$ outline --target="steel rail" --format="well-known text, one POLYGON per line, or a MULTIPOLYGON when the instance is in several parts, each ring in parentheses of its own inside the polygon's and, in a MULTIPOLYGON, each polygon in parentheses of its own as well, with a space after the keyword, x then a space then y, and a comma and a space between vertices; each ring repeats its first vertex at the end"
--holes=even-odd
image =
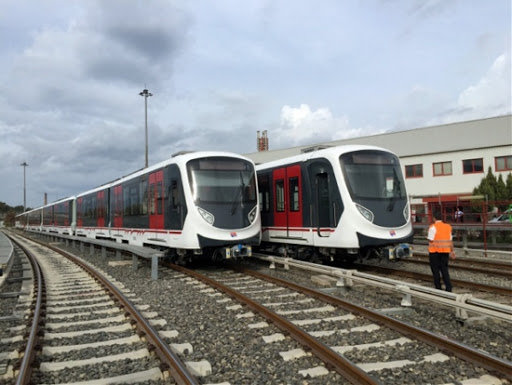
POLYGON ((380 384, 377 380, 348 360, 335 352, 327 346, 292 323, 265 307, 233 289, 197 272, 185 268, 180 266, 169 264, 168 266, 173 269, 193 277, 225 293, 240 302, 244 304, 264 317, 294 338, 299 343, 309 349, 330 368, 337 372, 353 384, 380 384))
MULTIPOLYGON (((461 270, 465 270, 478 273, 488 274, 510 278, 512 278, 512 265, 504 263, 489 263, 488 266, 497 267, 494 269, 484 268, 473 266, 468 266, 464 263, 483 265, 482 261, 476 261, 456 260, 454 261, 450 261, 450 267, 455 268, 461 270)), ((429 261, 424 259, 422 254, 421 259, 415 257, 402 259, 401 262, 412 264, 420 264, 429 265, 429 261)))
POLYGON ((32 366, 35 356, 35 349, 38 343, 40 326, 41 326, 42 316, 45 306, 43 299, 46 290, 43 276, 35 255, 10 235, 6 234, 16 245, 22 249, 29 259, 33 269, 34 279, 37 285, 35 289, 36 293, 35 300, 35 306, 33 311, 31 327, 16 381, 16 385, 24 385, 29 384, 32 372, 32 366))
POLYGON ((512 307, 503 304, 486 301, 474 298, 470 295, 453 293, 422 286, 415 284, 411 284, 394 280, 387 277, 365 273, 354 269, 350 270, 316 264, 315 263, 286 258, 271 256, 255 253, 254 256, 259 259, 270 262, 271 266, 276 263, 281 264, 288 268, 291 266, 301 269, 331 276, 337 278, 340 283, 346 282, 349 286, 354 281, 368 285, 399 292, 406 296, 412 296, 442 304, 466 311, 489 316, 507 322, 512 322, 512 307))
POLYGON ((133 303, 113 284, 92 266, 66 251, 54 246, 39 241, 31 240, 44 246, 64 256, 80 266, 112 294, 115 298, 123 307, 130 317, 134 320, 137 327, 148 340, 151 345, 155 347, 155 352, 168 368, 172 376, 178 385, 198 385, 201 383, 190 372, 178 356, 172 351, 167 343, 160 337, 158 333, 144 316, 138 311, 133 303))
MULTIPOLYGON (((357 264, 353 266, 362 270, 376 272, 386 272, 393 275, 421 280, 430 282, 432 279, 432 274, 428 274, 424 273, 407 271, 385 267, 371 265, 357 264)), ((454 286, 470 288, 471 289, 476 289, 506 296, 512 296, 512 288, 509 288, 501 286, 491 285, 451 278, 451 281, 454 286)))
POLYGON ((500 358, 479 350, 474 349, 457 342, 435 334, 424 329, 419 328, 364 307, 348 302, 336 297, 281 279, 269 276, 259 272, 241 268, 240 271, 242 272, 278 285, 281 285, 314 297, 325 302, 342 308, 349 312, 358 314, 379 324, 382 324, 402 334, 407 335, 430 345, 436 348, 444 350, 462 359, 489 370, 498 372, 512 379, 512 362, 504 360, 500 358))
MULTIPOLYGON (((504 268, 509 270, 509 275, 512 271, 512 264, 510 261, 494 259, 486 258, 479 258, 463 256, 450 261, 450 263, 454 266, 458 263, 465 263, 477 265, 482 265, 486 267, 491 267, 497 269, 502 269, 504 268)), ((405 261, 414 260, 415 258, 422 259, 428 259, 428 252, 422 251, 414 251, 412 258, 405 258, 401 261, 405 261)), ((457 254, 460 250, 455 250, 457 254)))

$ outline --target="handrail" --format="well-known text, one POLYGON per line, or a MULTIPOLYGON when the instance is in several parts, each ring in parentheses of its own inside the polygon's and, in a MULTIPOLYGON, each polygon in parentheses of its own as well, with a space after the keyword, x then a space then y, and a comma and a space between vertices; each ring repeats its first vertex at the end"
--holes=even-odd
POLYGON ((293 266, 298 268, 328 275, 338 278, 340 285, 343 285, 342 281, 356 281, 394 291, 397 291, 405 295, 409 295, 423 299, 432 301, 467 311, 473 312, 489 316, 512 323, 512 306, 492 302, 474 298, 469 294, 457 294, 410 283, 406 283, 388 278, 372 275, 355 270, 351 270, 321 265, 319 265, 309 262, 274 256, 268 256, 255 253, 254 256, 260 259, 273 263, 279 263, 286 267, 293 266))

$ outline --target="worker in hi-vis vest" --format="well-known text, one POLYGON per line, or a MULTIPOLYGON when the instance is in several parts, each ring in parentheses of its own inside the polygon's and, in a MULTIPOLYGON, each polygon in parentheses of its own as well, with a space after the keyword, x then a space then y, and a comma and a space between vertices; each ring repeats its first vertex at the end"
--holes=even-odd
POLYGON ((455 255, 453 247, 452 236, 452 226, 438 219, 436 214, 433 214, 434 223, 429 228, 428 234, 427 238, 429 242, 429 257, 430 265, 436 289, 442 289, 441 285, 440 274, 442 275, 446 291, 450 292, 452 291, 452 287, 448 270, 448 263, 449 259, 455 259, 455 255))

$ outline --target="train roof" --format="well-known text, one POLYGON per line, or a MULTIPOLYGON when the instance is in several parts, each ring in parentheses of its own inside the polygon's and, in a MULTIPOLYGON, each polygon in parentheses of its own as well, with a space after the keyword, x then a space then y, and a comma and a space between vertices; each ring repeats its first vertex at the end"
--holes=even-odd
POLYGON ((229 152, 213 151, 181 151, 174 154, 169 158, 151 166, 137 170, 124 176, 76 195, 77 198, 118 185, 124 182, 158 170, 171 164, 184 164, 190 160, 205 157, 232 157, 245 160, 251 163, 255 163, 251 159, 239 154, 229 152))
POLYGON ((156 171, 170 164, 177 164, 184 165, 189 161, 195 159, 205 157, 231 157, 245 160, 253 164, 253 161, 245 156, 236 153, 216 151, 207 151, 187 152, 183 151, 174 154, 169 158, 152 166, 137 171, 112 182, 107 187, 118 185, 123 182, 142 175, 156 171))
POLYGON ((126 181, 158 170, 170 164, 184 164, 190 160, 205 157, 231 157, 245 160, 253 164, 255 163, 249 158, 243 155, 229 152, 217 151, 181 151, 174 154, 169 158, 163 161, 146 168, 140 169, 124 176, 91 189, 81 192, 76 195, 65 198, 59 200, 23 213, 18 215, 27 214, 31 212, 49 207, 62 202, 80 197, 118 185, 126 181))
POLYGON ((75 196, 71 196, 69 197, 58 199, 58 200, 47 204, 39 207, 39 208, 43 208, 50 207, 63 202, 69 201, 75 199, 75 196))
POLYGON ((396 155, 391 151, 381 147, 368 145, 343 145, 337 146, 323 148, 316 150, 308 151, 301 154, 288 157, 260 164, 256 166, 257 171, 278 166, 284 163, 288 164, 302 162, 312 159, 326 157, 331 157, 333 156, 338 157, 342 154, 354 151, 369 150, 375 150, 387 152, 396 155))

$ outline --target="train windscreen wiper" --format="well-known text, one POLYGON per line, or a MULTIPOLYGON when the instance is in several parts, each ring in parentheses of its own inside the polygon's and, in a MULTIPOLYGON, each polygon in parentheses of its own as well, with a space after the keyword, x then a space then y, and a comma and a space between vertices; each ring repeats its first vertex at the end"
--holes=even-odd
POLYGON ((245 186, 243 179, 243 176, 241 170, 240 172, 240 184, 237 188, 235 192, 234 199, 233 197, 231 208, 231 215, 234 215, 239 205, 243 207, 243 193, 245 186))
POLYGON ((401 183, 397 175, 395 168, 393 168, 393 175, 394 173, 393 180, 393 194, 387 207, 387 211, 391 212, 394 208, 394 205, 396 201, 401 195, 401 183))

